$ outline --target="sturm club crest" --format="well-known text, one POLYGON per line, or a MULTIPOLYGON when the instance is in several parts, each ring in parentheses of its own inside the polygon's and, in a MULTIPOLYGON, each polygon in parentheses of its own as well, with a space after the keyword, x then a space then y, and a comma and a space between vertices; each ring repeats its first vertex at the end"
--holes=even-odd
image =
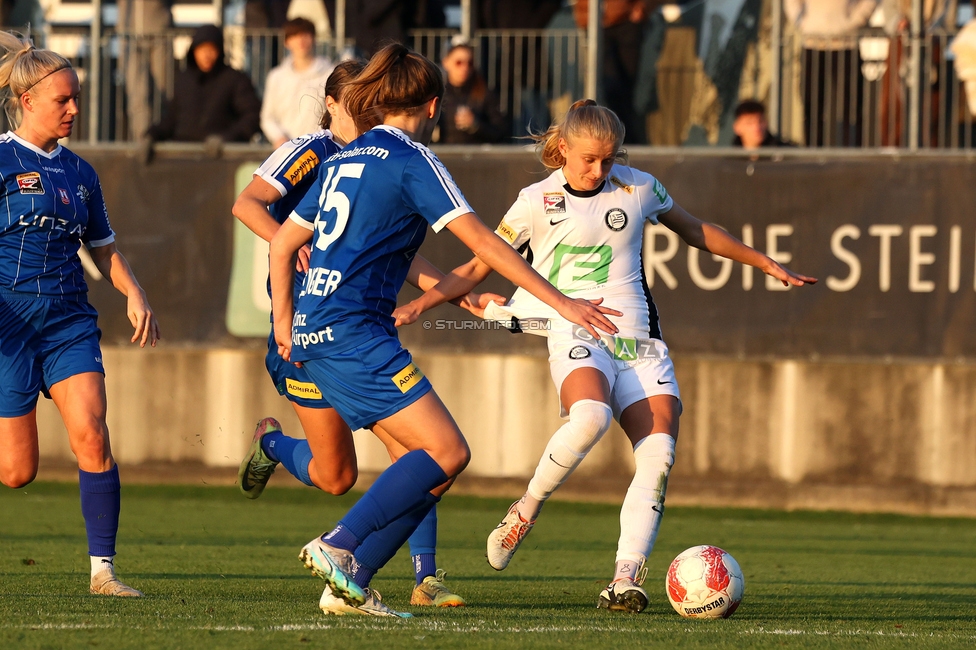
POLYGON ((587 359, 590 355, 590 351, 584 346, 579 345, 572 348, 569 352, 569 358, 575 360, 587 359))
POLYGON ((628 218, 625 212, 619 208, 612 208, 605 214, 605 223, 612 231, 619 232, 627 225, 628 218))

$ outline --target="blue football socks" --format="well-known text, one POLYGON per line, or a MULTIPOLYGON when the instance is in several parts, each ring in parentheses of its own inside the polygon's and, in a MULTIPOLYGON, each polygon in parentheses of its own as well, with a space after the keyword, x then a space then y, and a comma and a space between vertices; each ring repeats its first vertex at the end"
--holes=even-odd
MULTIPOLYGON (((448 477, 426 451, 416 450, 407 453, 380 475, 371 487, 347 513, 334 531, 323 537, 330 545, 351 551, 355 551, 360 542, 376 531, 383 529, 390 523, 428 503, 435 503, 438 499, 430 494, 431 490, 447 481, 448 477)), ((413 531, 412 527, 401 542, 413 531)))
POLYGON ((261 448, 269 458, 278 462, 293 476, 306 485, 314 487, 309 474, 309 465, 313 457, 307 440, 289 437, 278 431, 267 433, 261 440, 261 448))
POLYGON ((435 558, 437 529, 436 505, 428 513, 410 536, 408 540, 416 577, 417 584, 421 584, 426 577, 436 575, 436 562, 435 558))
POLYGON ((369 535, 357 548, 355 554, 356 563, 361 567, 353 578, 360 587, 367 587, 372 576, 378 569, 382 567, 394 556, 404 543, 415 531, 420 523, 427 517, 439 498, 429 495, 426 503, 390 523, 381 529, 369 535), (364 567, 370 572, 360 576, 360 571, 364 567))
POLYGON ((105 472, 93 473, 79 469, 79 483, 82 513, 84 518, 89 546, 89 556, 114 557, 119 522, 120 506, 120 482, 117 465, 105 472))

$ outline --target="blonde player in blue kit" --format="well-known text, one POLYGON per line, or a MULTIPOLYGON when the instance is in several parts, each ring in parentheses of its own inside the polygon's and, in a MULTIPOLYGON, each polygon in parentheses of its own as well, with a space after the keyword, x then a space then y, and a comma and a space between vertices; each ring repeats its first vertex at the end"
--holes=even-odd
MULTIPOLYGON (((281 359, 272 330, 266 360, 268 371, 278 391, 291 402, 306 434, 306 439, 292 438, 283 434, 278 420, 266 418, 257 424, 250 449, 240 465, 239 484, 245 496, 254 500, 260 496, 279 463, 301 482, 332 494, 343 494, 353 487, 358 477, 358 468, 352 432, 318 389, 305 370, 281 359)), ((269 241, 305 195, 317 177, 321 164, 358 135, 355 125, 341 103, 348 83, 364 68, 365 62, 351 60, 340 63, 329 77, 325 86, 325 108, 320 131, 296 138, 282 145, 261 165, 235 203, 234 214, 257 235, 269 241)), ((462 607, 466 601, 445 586, 443 569, 438 571, 435 558, 437 524, 436 509, 432 509, 408 540, 417 582, 410 597, 412 606, 462 607)), ((423 290, 431 287, 444 277, 442 273, 418 256, 414 260, 407 280, 423 290)), ((468 296, 460 303, 480 318, 483 312, 478 303, 502 297, 487 294, 468 296)), ((297 292, 304 285, 308 263, 308 246, 300 248, 295 286, 297 292)), ((407 451, 377 427, 373 431, 388 448, 394 460, 407 451)), ((381 616, 388 612, 378 599, 358 609, 361 613, 381 616)))
MULTIPOLYGON (((547 333, 551 373, 567 422, 552 435, 523 497, 512 506, 487 540, 487 558, 493 569, 504 570, 535 523, 546 500, 569 476, 617 419, 633 446, 636 471, 620 511, 621 528, 613 580, 598 596, 598 608, 639 613, 648 605, 640 571, 654 544, 664 510, 667 481, 673 462, 681 404, 674 368, 661 333, 658 314, 645 279, 641 256, 645 222, 660 223, 677 233, 690 245, 758 268, 787 285, 801 286, 817 280, 791 271, 712 225, 698 220, 675 203, 661 183, 651 175, 626 165, 621 148, 625 127, 612 111, 583 99, 572 106, 563 121, 537 137, 543 163, 552 173, 544 180, 525 188, 495 231, 517 250, 532 249, 532 264, 565 293, 583 297, 599 297, 624 315, 613 319, 621 331, 614 337, 593 338, 519 288, 507 307, 486 309, 486 317, 513 322, 527 318, 548 320, 547 333)), ((433 290, 395 312, 398 324, 412 323, 420 313, 459 293, 465 294, 488 276, 492 269, 476 258, 453 272, 433 290)))
POLYGON ((87 299, 87 290, 78 250, 84 244, 101 273, 127 298, 127 314, 136 331, 131 341, 154 346, 159 336, 158 325, 144 293, 123 256, 116 249, 98 178, 91 166, 57 142, 70 135, 78 112, 79 80, 67 59, 51 51, 35 49, 28 41, 0 31, 0 88, 9 120, 16 130, 0 136, 0 243, 0 377, 0 481, 15 489, 29 484, 37 474, 39 453, 36 408, 39 392, 45 392, 58 407, 79 465, 79 484, 91 562, 90 593, 134 597, 143 595, 116 578, 114 560, 120 509, 119 471, 112 456, 106 420, 106 398, 97 314, 87 299))
POLYGON ((444 87, 440 70, 428 60, 400 45, 390 45, 378 52, 347 91, 345 104, 364 134, 323 164, 317 182, 272 239, 270 260, 275 336, 283 359, 301 363, 319 388, 351 428, 379 426, 408 451, 386 470, 332 531, 310 541, 299 556, 313 572, 326 580, 331 604, 337 614, 373 596, 364 585, 392 556, 466 465, 471 453, 455 423, 408 352, 401 347, 391 315, 409 267, 430 226, 436 231, 448 228, 492 267, 539 297, 567 319, 596 334, 595 326, 615 332, 603 312, 618 313, 559 293, 477 218, 445 168, 426 146, 438 118, 444 87), (296 252, 311 239, 312 247, 309 271, 296 307, 292 299, 296 252))

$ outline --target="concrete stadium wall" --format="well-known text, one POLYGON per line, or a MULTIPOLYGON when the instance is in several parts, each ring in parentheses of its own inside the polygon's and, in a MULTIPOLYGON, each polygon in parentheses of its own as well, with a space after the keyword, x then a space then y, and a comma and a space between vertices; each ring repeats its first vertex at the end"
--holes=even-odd
MULTIPOLYGON (((894 511, 976 516, 976 387, 976 364, 921 361, 730 359, 688 354, 675 360, 685 406, 669 503, 765 507, 894 511)), ((152 461, 198 461, 214 467, 235 467, 244 453, 256 420, 269 415, 280 418, 288 432, 300 435, 300 428, 291 408, 275 391, 265 373, 261 349, 164 348, 151 351, 105 347, 110 426, 115 456, 124 467, 152 461)), ((513 478, 526 482, 551 433, 560 425, 557 401, 544 355, 458 354, 416 351, 415 357, 465 432, 473 453, 466 477, 513 478)), ((583 496, 599 487, 602 494, 624 492, 634 467, 625 436, 616 428, 596 447, 567 485, 567 494, 583 496)), ((56 409, 42 399, 39 416, 43 461, 72 458, 56 409)), ((356 433, 361 471, 379 472, 389 464, 384 448, 367 432, 356 433)))

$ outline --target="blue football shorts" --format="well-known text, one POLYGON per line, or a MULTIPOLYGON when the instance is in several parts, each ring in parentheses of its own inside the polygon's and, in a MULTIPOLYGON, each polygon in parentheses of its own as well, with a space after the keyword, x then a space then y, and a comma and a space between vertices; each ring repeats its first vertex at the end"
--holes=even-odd
POLYGON ((290 401, 300 406, 319 409, 331 408, 332 406, 309 376, 304 367, 300 368, 285 360, 279 355, 273 329, 268 342, 268 350, 265 361, 266 367, 273 382, 280 395, 284 396, 290 401))
POLYGON ((399 339, 393 336, 381 336, 369 340, 362 345, 329 357, 305 361, 303 366, 314 383, 353 430, 369 426, 400 411, 422 397, 432 389, 430 382, 412 360, 410 353, 401 346, 399 339))
POLYGON ((35 408, 39 393, 43 392, 49 398, 48 388, 72 376, 88 372, 105 373, 99 343, 101 332, 97 325, 97 313, 84 296, 80 299, 47 298, 0 290, 0 378, 0 417, 18 417, 29 413, 35 408))

